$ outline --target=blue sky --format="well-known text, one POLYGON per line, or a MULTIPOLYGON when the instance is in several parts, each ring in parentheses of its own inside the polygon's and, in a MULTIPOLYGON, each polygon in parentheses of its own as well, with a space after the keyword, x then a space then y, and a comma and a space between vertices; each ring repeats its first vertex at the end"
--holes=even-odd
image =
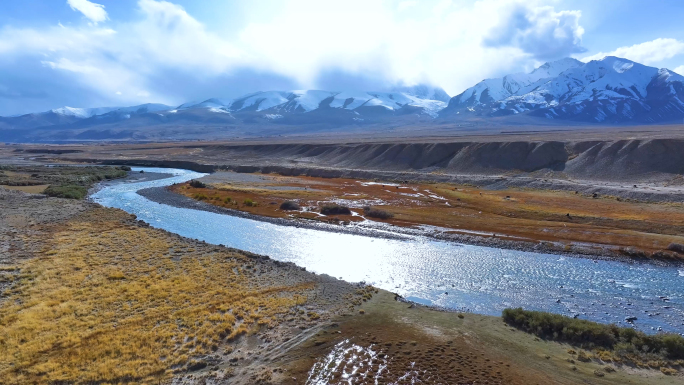
POLYGON ((479 80, 532 69, 546 61, 571 56, 586 61, 610 54, 684 73, 684 1, 500 0, 456 0, 340 1, 300 0, 296 1, 144 0, 26 0, 0 2, 0 115, 19 114, 50 109, 66 105, 77 107, 119 106, 153 102, 175 104, 212 97, 231 98, 254 91, 311 88, 334 90, 348 89, 381 91, 397 85, 428 83, 443 87, 450 95, 456 95, 479 80))

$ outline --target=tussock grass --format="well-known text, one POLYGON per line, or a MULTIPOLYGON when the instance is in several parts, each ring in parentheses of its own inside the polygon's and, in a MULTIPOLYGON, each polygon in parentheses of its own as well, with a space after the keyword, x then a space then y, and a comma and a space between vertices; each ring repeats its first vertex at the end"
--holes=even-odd
POLYGON ((226 345, 240 335, 274 324, 292 308, 305 303, 304 291, 312 288, 312 283, 281 287, 255 284, 254 262, 246 257, 225 251, 195 251, 185 241, 169 237, 161 231, 124 225, 119 219, 108 217, 106 208, 86 214, 56 234, 39 257, 20 264, 19 283, 0 307, 0 383, 113 383, 128 382, 147 383, 168 380, 174 368, 186 366, 192 360, 212 351, 219 344, 226 345))

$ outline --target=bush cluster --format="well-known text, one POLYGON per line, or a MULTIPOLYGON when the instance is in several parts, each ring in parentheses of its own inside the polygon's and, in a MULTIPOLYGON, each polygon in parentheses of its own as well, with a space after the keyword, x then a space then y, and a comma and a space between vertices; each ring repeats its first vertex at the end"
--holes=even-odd
POLYGON ((206 184, 200 181, 196 180, 191 180, 189 183, 190 186, 196 188, 206 188, 206 184))
POLYGON ((291 201, 285 201, 280 205, 280 209, 283 210, 296 210, 296 211, 300 210, 300 206, 298 203, 291 201))
POLYGON ((664 359, 679 360, 684 359, 684 337, 676 334, 665 334, 649 335, 628 327, 619 327, 615 325, 606 325, 550 313, 535 311, 527 311, 520 308, 506 308, 502 314, 503 320, 510 325, 543 338, 566 342, 589 349, 601 347, 611 350, 619 356, 629 359, 630 356, 642 357, 646 354, 655 355, 664 359))
POLYGON ((248 207, 256 207, 257 205, 258 204, 251 199, 248 198, 243 201, 243 204, 248 207))
POLYGON ((321 214, 328 215, 350 215, 351 211, 348 207, 336 204, 328 204, 323 206, 320 210, 321 214))

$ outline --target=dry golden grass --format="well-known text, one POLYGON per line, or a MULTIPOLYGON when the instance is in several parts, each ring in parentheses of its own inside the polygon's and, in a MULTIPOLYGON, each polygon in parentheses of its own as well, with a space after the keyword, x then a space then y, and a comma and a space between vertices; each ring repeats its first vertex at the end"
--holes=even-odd
POLYGON ((23 192, 35 194, 39 194, 43 192, 49 185, 44 185, 22 186, 14 186, 0 185, 0 188, 5 188, 5 189, 22 191, 23 192))
POLYGON ((169 237, 161 231, 124 225, 118 218, 108 219, 106 209, 101 209, 82 216, 55 234, 39 257, 20 264, 19 282, 0 307, 0 383, 116 383, 120 382, 153 383, 169 378, 174 368, 181 367, 194 357, 210 352, 239 335, 257 330, 260 326, 273 324, 294 306, 303 304, 306 298, 299 294, 313 286, 309 284, 281 287, 265 285, 254 287, 254 261, 239 254, 216 250, 202 254, 189 247, 189 243, 169 237))

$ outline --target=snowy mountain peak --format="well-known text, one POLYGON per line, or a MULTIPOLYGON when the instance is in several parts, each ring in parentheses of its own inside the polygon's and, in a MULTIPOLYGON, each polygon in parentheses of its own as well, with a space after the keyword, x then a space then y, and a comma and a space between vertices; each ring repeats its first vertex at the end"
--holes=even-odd
POLYGON ((51 110, 48 112, 63 116, 67 116, 84 119, 116 112, 117 113, 143 113, 169 110, 171 107, 163 104, 149 103, 128 107, 111 107, 89 108, 78 108, 65 106, 64 107, 51 110))
POLYGON ((392 92, 406 93, 405 94, 423 99, 436 100, 448 103, 450 97, 441 87, 437 87, 424 84, 417 84, 419 85, 409 86, 395 87, 392 92))
POLYGON ((88 118, 97 115, 106 113, 117 109, 116 107, 112 108, 108 107, 98 108, 78 108, 65 106, 65 107, 54 109, 50 111, 55 114, 65 116, 70 116, 80 118, 88 118))
POLYGON ((567 58, 552 62, 548 62, 537 68, 528 74, 524 73, 519 73, 507 75, 502 78, 486 79, 465 91, 461 94, 451 99, 448 103, 463 106, 468 105, 470 106, 490 103, 511 97, 525 94, 531 91, 549 79, 556 77, 568 70, 582 66, 583 63, 575 59, 567 58))
POLYGON ((381 108, 387 111, 397 111, 409 108, 415 108, 415 112, 421 112, 434 118, 439 111, 444 108, 449 97, 441 88, 422 86, 401 88, 404 91, 390 92, 369 92, 306 90, 280 91, 265 91, 253 93, 228 101, 222 101, 218 99, 209 99, 200 103, 185 103, 178 109, 193 109, 198 108, 213 109, 220 108, 235 113, 242 112, 267 113, 271 116, 281 116, 285 113, 306 113, 321 109, 329 108, 352 111, 362 108, 381 108))
POLYGON ((563 72, 571 68, 581 67, 584 63, 576 59, 572 58, 565 58, 555 61, 551 62, 547 62, 542 65, 531 72, 530 75, 532 75, 537 79, 559 76, 563 72))

